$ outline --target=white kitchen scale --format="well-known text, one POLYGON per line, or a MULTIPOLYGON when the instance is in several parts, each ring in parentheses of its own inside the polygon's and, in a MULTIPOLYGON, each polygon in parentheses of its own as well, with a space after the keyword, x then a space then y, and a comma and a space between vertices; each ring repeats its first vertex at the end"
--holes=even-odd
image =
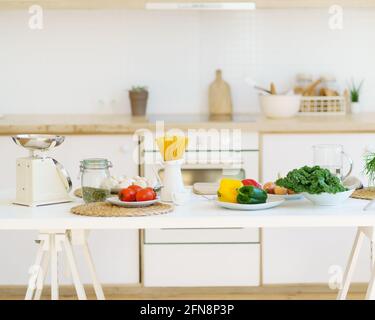
POLYGON ((19 158, 16 161, 16 200, 13 202, 16 204, 33 207, 60 203, 71 202, 72 198, 68 195, 72 188, 72 183, 71 179, 66 171, 59 162, 52 158, 46 156, 46 152, 51 149, 60 145, 66 138, 62 136, 48 135, 40 135, 25 134, 11 137, 16 144, 29 150, 29 157, 19 158))

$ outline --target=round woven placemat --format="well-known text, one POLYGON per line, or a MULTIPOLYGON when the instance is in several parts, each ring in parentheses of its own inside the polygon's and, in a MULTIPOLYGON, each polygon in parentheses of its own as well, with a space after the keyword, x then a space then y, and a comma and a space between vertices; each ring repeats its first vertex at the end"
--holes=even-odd
POLYGON ((351 197, 357 199, 370 200, 374 200, 375 198, 375 188, 363 188, 365 189, 361 189, 355 190, 351 197))
POLYGON ((173 211, 173 206, 168 204, 160 203, 158 202, 150 206, 146 207, 132 208, 128 208, 116 206, 109 203, 103 202, 97 202, 95 203, 90 203, 73 207, 71 210, 72 213, 77 215, 97 217, 129 217, 144 216, 159 215, 168 213, 173 211))

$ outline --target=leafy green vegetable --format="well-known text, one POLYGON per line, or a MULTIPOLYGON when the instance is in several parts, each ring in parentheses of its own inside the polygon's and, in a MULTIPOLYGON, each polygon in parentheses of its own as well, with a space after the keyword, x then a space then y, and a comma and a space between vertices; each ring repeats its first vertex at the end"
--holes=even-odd
POLYGON ((244 186, 238 189, 237 202, 241 204, 258 204, 265 203, 268 197, 266 192, 253 186, 244 186))
POLYGON ((276 185, 292 190, 297 193, 306 192, 312 194, 329 193, 334 194, 339 192, 343 192, 347 190, 342 184, 339 178, 333 175, 328 169, 324 169, 318 166, 311 167, 305 166, 304 167, 290 171, 285 178, 278 179, 276 182, 276 185))

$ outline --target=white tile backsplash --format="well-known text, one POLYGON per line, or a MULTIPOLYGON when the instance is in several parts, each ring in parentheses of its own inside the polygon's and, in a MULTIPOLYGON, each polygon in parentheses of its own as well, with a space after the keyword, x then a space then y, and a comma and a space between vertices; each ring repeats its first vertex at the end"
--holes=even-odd
POLYGON ((126 90, 133 84, 146 84, 150 89, 149 113, 207 113, 207 87, 213 79, 215 69, 219 67, 223 69, 225 79, 231 84, 235 112, 258 112, 257 93, 246 85, 244 78, 251 76, 264 86, 273 80, 282 91, 290 86, 297 72, 308 72, 317 75, 324 73, 336 74, 342 87, 353 76, 366 79, 362 103, 367 110, 375 111, 375 91, 371 89, 375 84, 375 44, 373 37, 375 30, 375 9, 344 9, 344 30, 333 31, 328 28, 329 10, 322 9, 296 10, 259 10, 252 12, 189 12, 112 10, 92 11, 44 11, 44 30, 28 30, 28 13, 24 11, 0 11, 0 113, 130 113, 130 108, 126 90))

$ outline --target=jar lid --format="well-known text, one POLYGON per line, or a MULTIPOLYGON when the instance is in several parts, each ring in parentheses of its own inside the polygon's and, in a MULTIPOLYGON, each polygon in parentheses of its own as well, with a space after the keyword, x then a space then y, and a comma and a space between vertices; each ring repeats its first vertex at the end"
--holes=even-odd
POLYGON ((321 80, 324 82, 336 82, 336 77, 334 75, 330 74, 325 74, 321 76, 321 80))
POLYGON ((111 162, 106 159, 100 158, 92 158, 88 159, 85 159, 81 161, 81 166, 85 169, 106 169, 113 166, 112 165, 111 162))

